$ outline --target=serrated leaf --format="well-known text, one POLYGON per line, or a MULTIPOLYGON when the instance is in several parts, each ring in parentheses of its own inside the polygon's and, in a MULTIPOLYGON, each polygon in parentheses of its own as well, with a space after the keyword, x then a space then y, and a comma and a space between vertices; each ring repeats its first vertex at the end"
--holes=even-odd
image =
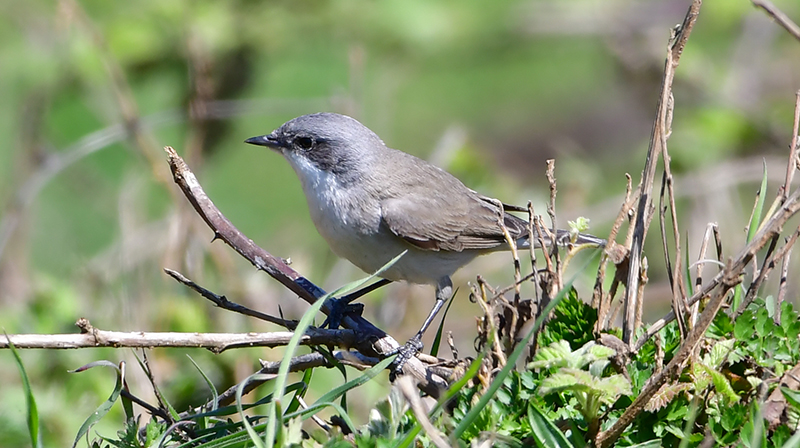
POLYGON ((568 356, 573 352, 567 342, 563 340, 560 340, 540 349, 536 354, 534 359, 535 360, 528 364, 528 369, 535 369, 542 368, 549 369, 569 365, 568 356))
POLYGON ((726 359, 732 351, 735 343, 735 339, 727 339, 725 340, 717 341, 704 359, 704 364, 714 369, 718 369, 726 359))
POLYGON ((679 394, 689 389, 691 384, 685 383, 673 383, 671 384, 666 384, 662 385, 645 406, 645 410, 649 412, 655 412, 665 407, 679 394))
POLYGON ((622 375, 617 374, 604 378, 596 384, 595 389, 601 391, 600 398, 606 404, 612 404, 622 395, 629 396, 632 394, 631 385, 629 381, 622 375))
POLYGON ((593 358, 597 360, 602 359, 607 359, 615 355, 616 351, 609 347, 597 344, 592 341, 584 346, 589 354, 590 353, 593 358))

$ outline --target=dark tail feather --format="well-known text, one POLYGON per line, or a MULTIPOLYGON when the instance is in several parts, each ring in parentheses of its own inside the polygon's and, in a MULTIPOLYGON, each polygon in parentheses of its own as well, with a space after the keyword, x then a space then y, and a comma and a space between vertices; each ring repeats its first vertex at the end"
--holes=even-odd
MULTIPOLYGON (((606 240, 592 235, 581 233, 577 234, 574 239, 568 230, 558 229, 555 233, 556 244, 559 246, 569 246, 567 245, 580 246, 585 245, 602 248, 607 244, 606 240)), ((546 246, 551 246, 552 244, 546 234, 543 239, 546 246)), ((539 248, 540 244, 538 236, 536 236, 533 241, 534 246, 539 248)), ((527 247, 529 243, 527 236, 526 236, 524 241, 522 241, 521 247, 527 247)))
POLYGON ((569 231, 560 229, 556 231, 556 241, 559 246, 565 246, 570 244, 575 245, 588 245, 600 247, 605 247, 607 242, 606 240, 592 235, 580 233, 575 237, 573 241, 569 231))

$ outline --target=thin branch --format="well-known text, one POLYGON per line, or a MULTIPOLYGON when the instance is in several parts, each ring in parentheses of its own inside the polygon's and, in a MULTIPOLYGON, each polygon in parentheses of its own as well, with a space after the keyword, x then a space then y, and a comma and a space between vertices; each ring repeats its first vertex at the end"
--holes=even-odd
POLYGON ((435 427, 433 426, 428 417, 428 410, 425 409, 421 399, 414 386, 412 378, 404 377, 399 380, 397 386, 410 406, 418 421, 427 434, 433 444, 438 448, 450 448, 450 444, 445 439, 445 435, 435 427))
POLYGON ((800 151, 800 122, 800 90, 795 93, 796 97, 793 125, 793 133, 790 145, 789 163, 787 165, 786 175, 784 183, 781 189, 780 200, 783 202, 791 188, 792 181, 799 162, 798 155, 798 151, 800 151))
POLYGON ((219 295, 197 284, 176 271, 164 267, 164 271, 178 282, 192 289, 202 296, 221 308, 272 323, 283 327, 292 330, 296 327, 297 322, 295 321, 278 318, 267 314, 256 311, 234 302, 229 301, 224 295, 219 295))
POLYGON ((641 182, 641 192, 631 248, 630 264, 625 294, 625 310, 623 324, 623 341, 628 344, 632 343, 635 332, 636 314, 641 298, 638 294, 642 252, 645 239, 651 218, 652 192, 658 157, 662 150, 668 134, 667 126, 672 86, 675 72, 681 56, 698 16, 702 0, 694 0, 687 13, 682 24, 678 25, 674 30, 669 43, 663 78, 662 87, 652 131, 641 182))
MULTIPOLYGON (((292 332, 248 333, 188 333, 166 332, 125 332, 101 330, 93 327, 87 319, 81 318, 75 323, 81 330, 81 334, 17 334, 0 336, 0 349, 9 348, 9 342, 19 349, 71 349, 109 347, 118 348, 147 348, 166 347, 205 348, 217 354, 229 349, 252 347, 275 347, 287 345, 293 334, 292 332)), ((331 330, 310 328, 300 341, 301 345, 318 345, 351 346, 355 345, 355 333, 351 330, 331 330)))
MULTIPOLYGON (((676 241, 676 261, 674 269, 673 267, 667 238, 666 227, 666 213, 667 207, 663 205, 667 182, 666 161, 665 164, 665 170, 662 176, 662 180, 661 191, 659 197, 659 219, 660 231, 668 279, 672 294, 671 303, 673 311, 678 318, 676 319, 680 335, 682 341, 685 339, 687 332, 685 320, 685 313, 683 307, 683 302, 679 299, 680 297, 677 278, 681 278, 679 270, 680 257, 679 256, 679 241, 676 241)), ((640 321, 637 316, 637 328, 640 321)), ((638 302, 639 308, 641 308, 641 301, 638 302)), ((646 272, 645 268, 642 273, 646 272)))
POLYGON ((782 266, 781 275, 779 283, 779 292, 777 297, 774 321, 777 325, 780 325, 781 317, 781 305, 785 300, 788 283, 788 272, 791 256, 791 249, 786 252, 786 254, 782 260, 782 266))
MULTIPOLYGON (((550 200, 547 207, 547 211, 551 221, 552 234, 556 234, 557 223, 555 211, 555 203, 557 192, 557 185, 554 172, 555 168, 555 159, 550 159, 546 161, 547 165, 546 176, 548 180, 550 193, 550 200)), ((556 290, 559 290, 563 288, 562 270, 561 263, 560 254, 557 248, 557 244, 553 244, 551 252, 555 260, 555 272, 556 290)), ((554 235, 550 235, 551 241, 556 241, 554 235)))
POLYGON ((794 37, 800 41, 800 27, 796 24, 784 13, 768 0, 751 0, 754 6, 764 9, 776 22, 790 33, 794 37))
MULTIPOLYGON (((310 368, 322 367, 331 368, 336 364, 320 353, 316 352, 291 358, 289 372, 303 371, 310 368)), ((357 353, 341 351, 335 351, 332 356, 340 363, 362 370, 369 366, 377 363, 379 359, 365 357, 357 353)), ((267 375, 265 379, 252 380, 245 385, 242 392, 242 397, 266 382, 274 378, 280 367, 280 362, 262 362, 262 367, 257 373, 267 375)), ((216 403, 217 407, 228 405, 235 402, 238 383, 219 394, 216 403)), ((215 403, 210 401, 204 405, 186 413, 182 413, 181 417, 192 415, 204 409, 212 409, 215 403)))

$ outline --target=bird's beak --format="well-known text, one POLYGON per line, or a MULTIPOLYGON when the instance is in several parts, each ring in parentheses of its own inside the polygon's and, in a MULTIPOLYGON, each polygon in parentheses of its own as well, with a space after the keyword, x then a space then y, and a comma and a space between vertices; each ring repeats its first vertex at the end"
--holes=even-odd
POLYGON ((282 140, 273 132, 271 134, 253 137, 246 139, 245 143, 256 145, 269 147, 269 148, 280 151, 284 146, 282 140))

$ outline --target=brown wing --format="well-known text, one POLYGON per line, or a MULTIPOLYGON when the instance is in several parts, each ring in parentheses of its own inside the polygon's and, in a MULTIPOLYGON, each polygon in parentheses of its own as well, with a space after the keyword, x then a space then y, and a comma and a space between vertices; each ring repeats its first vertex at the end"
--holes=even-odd
MULTIPOLYGON (((379 190, 373 193, 381 197, 381 210, 383 223, 395 234, 422 249, 439 251, 488 250, 505 244, 503 233, 497 221, 499 211, 495 201, 484 197, 465 186, 460 180, 443 170, 408 154, 386 148, 387 157, 408 159, 406 163, 393 164, 392 170, 382 174, 388 177, 396 188, 379 190)), ((527 234, 525 221, 506 213, 504 221, 512 236, 517 238, 527 234)))
MULTIPOLYGON (((497 224, 498 210, 494 204, 483 200, 477 195, 468 195, 456 204, 435 194, 427 197, 411 196, 388 199, 382 202, 381 208, 383 221, 393 233, 422 249, 455 251, 491 249, 504 244, 505 240, 501 227, 497 224)), ((517 238, 526 233, 524 221, 512 215, 504 215, 504 221, 512 237, 517 238)))

